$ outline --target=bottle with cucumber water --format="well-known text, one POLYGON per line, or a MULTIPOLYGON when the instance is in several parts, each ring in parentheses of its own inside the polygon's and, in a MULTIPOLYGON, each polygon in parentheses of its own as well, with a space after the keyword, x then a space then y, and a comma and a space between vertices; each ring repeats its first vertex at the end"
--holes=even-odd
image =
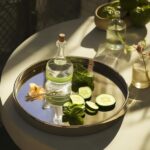
POLYGON ((65 36, 65 34, 64 33, 60 33, 56 42, 56 47, 57 45, 58 51, 56 57, 49 60, 46 65, 46 81, 45 85, 46 93, 49 93, 47 94, 46 95, 46 101, 49 105, 50 103, 50 107, 53 107, 57 113, 56 112, 57 117, 61 117, 60 113, 62 106, 65 102, 69 100, 69 96, 71 92, 72 81, 73 71, 73 64, 66 59, 64 55, 64 51, 66 43, 65 36))
POLYGON ((69 96, 71 92, 71 88, 73 72, 73 64, 66 59, 64 55, 64 51, 66 43, 65 36, 65 34, 61 33, 60 33, 56 42, 56 47, 57 45, 58 51, 56 57, 49 60, 46 65, 46 80, 45 87, 48 94, 46 95, 46 99, 49 103, 54 105, 58 105, 62 106, 64 102, 65 102, 68 100, 68 96, 69 96))

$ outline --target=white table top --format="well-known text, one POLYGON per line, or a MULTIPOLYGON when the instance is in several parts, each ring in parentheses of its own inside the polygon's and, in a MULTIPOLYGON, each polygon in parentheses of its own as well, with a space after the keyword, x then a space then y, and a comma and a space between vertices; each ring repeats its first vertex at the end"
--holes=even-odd
MULTIPOLYGON (((5 127, 9 134, 20 149, 53 150, 85 150, 98 150, 102 149, 111 150, 115 150, 119 149, 124 150, 150 150, 150 112, 149 108, 150 104, 150 88, 143 90, 138 90, 132 89, 132 93, 136 95, 138 100, 135 100, 136 102, 128 111, 123 119, 121 119, 115 124, 111 127, 98 133, 86 136, 71 137, 59 136, 46 133, 35 128, 31 126, 28 122, 24 121, 20 115, 16 111, 12 99, 12 95, 13 87, 15 80, 19 74, 21 72, 30 65, 44 59, 47 59, 55 54, 56 50, 55 43, 58 33, 62 32, 66 33, 68 40, 66 51, 66 55, 82 56, 92 58, 94 57, 99 45, 105 41, 105 32, 100 30, 96 29, 93 21, 93 17, 85 19, 79 19, 66 22, 50 27, 42 31, 35 34, 29 38, 18 47, 11 56, 5 66, 4 70, 2 74, 1 87, 1 98, 3 106, 2 115, 2 121, 5 127)), ((130 32, 131 38, 136 37, 138 38, 145 35, 146 40, 150 43, 150 30, 148 30, 148 26, 150 29, 150 23, 146 25, 146 29, 140 29, 136 30, 132 29, 132 31, 136 31, 140 34, 136 35, 135 32, 130 32)), ((129 72, 128 68, 125 68, 121 73, 129 85, 131 80, 131 75, 126 72, 129 72)))

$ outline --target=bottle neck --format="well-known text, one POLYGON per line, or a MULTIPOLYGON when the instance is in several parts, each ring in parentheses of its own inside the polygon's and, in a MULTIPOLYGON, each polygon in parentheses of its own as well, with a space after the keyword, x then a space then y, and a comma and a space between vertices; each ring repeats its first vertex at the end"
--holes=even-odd
POLYGON ((57 48, 58 53, 57 51, 57 56, 55 57, 60 58, 65 58, 64 54, 65 44, 66 46, 66 41, 60 42, 62 41, 57 40, 56 43, 56 45, 58 49, 57 48))

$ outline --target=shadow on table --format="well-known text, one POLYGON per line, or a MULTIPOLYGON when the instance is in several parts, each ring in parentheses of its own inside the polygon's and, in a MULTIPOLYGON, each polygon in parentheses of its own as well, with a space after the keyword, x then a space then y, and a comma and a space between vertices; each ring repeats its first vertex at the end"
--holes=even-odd
POLYGON ((149 150, 150 146, 150 132, 146 134, 148 135, 146 136, 144 142, 141 147, 140 149, 143 150, 149 150))
POLYGON ((129 88, 129 97, 135 101, 135 103, 130 109, 131 112, 134 111, 144 108, 149 108, 150 106, 150 94, 149 96, 150 91, 150 87, 143 89, 141 89, 135 88, 132 84, 129 88))
POLYGON ((131 117, 133 112, 134 115, 134 112, 139 111, 141 112, 140 115, 135 118, 134 118, 127 123, 131 126, 132 125, 134 125, 150 119, 149 113, 150 109, 150 87, 145 89, 138 89, 131 85, 129 88, 130 93, 129 97, 131 100, 131 106, 130 104, 128 110, 129 111, 127 112, 131 114, 131 117))
POLYGON ((11 94, 10 96, 7 100, 3 108, 3 117, 4 123, 6 128, 9 133, 14 135, 15 134, 16 138, 15 140, 18 144, 20 147, 21 148, 27 149, 27 146, 32 143, 32 148, 40 149, 59 150, 65 149, 66 150, 77 150, 75 149, 81 150, 85 150, 83 149, 90 150, 102 150, 110 144, 110 143, 114 138, 118 132, 121 126, 124 117, 119 118, 112 126, 100 132, 93 134, 92 134, 85 136, 74 136, 76 137, 68 136, 62 136, 54 135, 44 132, 33 127, 25 121, 20 116, 16 111, 13 101, 13 97, 11 94), (20 141, 24 141, 24 143, 28 143, 28 145, 22 145, 20 146, 19 143, 20 143, 24 144, 20 141), (18 138, 15 133, 18 133, 19 133, 18 138))
MULTIPOLYGON (((131 59, 131 53, 124 53, 124 51, 110 51, 110 50, 106 48, 106 32, 105 30, 101 30, 95 27, 95 28, 84 37, 81 43, 81 46, 88 48, 93 48, 95 51, 96 52, 95 59, 104 63, 114 68, 114 67, 117 68, 118 71, 122 71, 126 69, 128 66, 131 59)), ((127 27, 126 43, 130 45, 136 44, 140 41, 144 39, 147 33, 147 31, 146 27, 137 28, 133 27, 129 27, 128 29, 127 27)))
POLYGON ((132 45, 133 44, 137 44, 139 41, 144 40, 144 39, 147 34, 147 30, 145 26, 141 27, 136 27, 132 26, 127 28, 127 33, 126 40, 127 44, 132 45))
MULTIPOLYGON (((92 48, 96 51, 97 51, 100 45, 106 42, 106 32, 105 30, 101 30, 95 27, 92 31, 88 33, 82 41, 81 44, 81 46, 88 48, 92 48)), ((147 35, 147 31, 146 27, 142 27, 138 28, 134 27, 128 27, 127 30, 126 41, 129 45, 136 44, 137 44, 139 41, 144 40, 145 36, 147 35)))
POLYGON ((95 27, 94 29, 85 36, 81 43, 81 46, 88 48, 92 48, 97 52, 100 46, 100 45, 105 43, 106 36, 106 32, 105 30, 101 30, 95 27))
POLYGON ((5 150, 20 150, 14 143, 10 137, 7 132, 2 125, 1 127, 0 125, 0 148, 3 148, 5 150))

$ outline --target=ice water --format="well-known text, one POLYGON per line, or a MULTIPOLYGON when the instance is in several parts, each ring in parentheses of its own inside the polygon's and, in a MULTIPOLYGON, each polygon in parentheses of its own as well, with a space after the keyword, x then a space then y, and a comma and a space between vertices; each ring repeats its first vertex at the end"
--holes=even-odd
POLYGON ((107 45, 106 45, 108 49, 113 50, 122 50, 124 49, 124 45, 126 33, 126 26, 124 22, 122 20, 114 19, 109 25, 107 29, 106 37, 107 45))
POLYGON ((73 71, 73 67, 72 63, 66 61, 68 60, 61 58, 54 59, 50 59, 47 64, 46 67, 46 80, 45 86, 46 90, 49 94, 46 95, 46 99, 49 103, 53 105, 62 106, 64 102, 68 101, 70 93, 71 93, 72 79, 73 71))

